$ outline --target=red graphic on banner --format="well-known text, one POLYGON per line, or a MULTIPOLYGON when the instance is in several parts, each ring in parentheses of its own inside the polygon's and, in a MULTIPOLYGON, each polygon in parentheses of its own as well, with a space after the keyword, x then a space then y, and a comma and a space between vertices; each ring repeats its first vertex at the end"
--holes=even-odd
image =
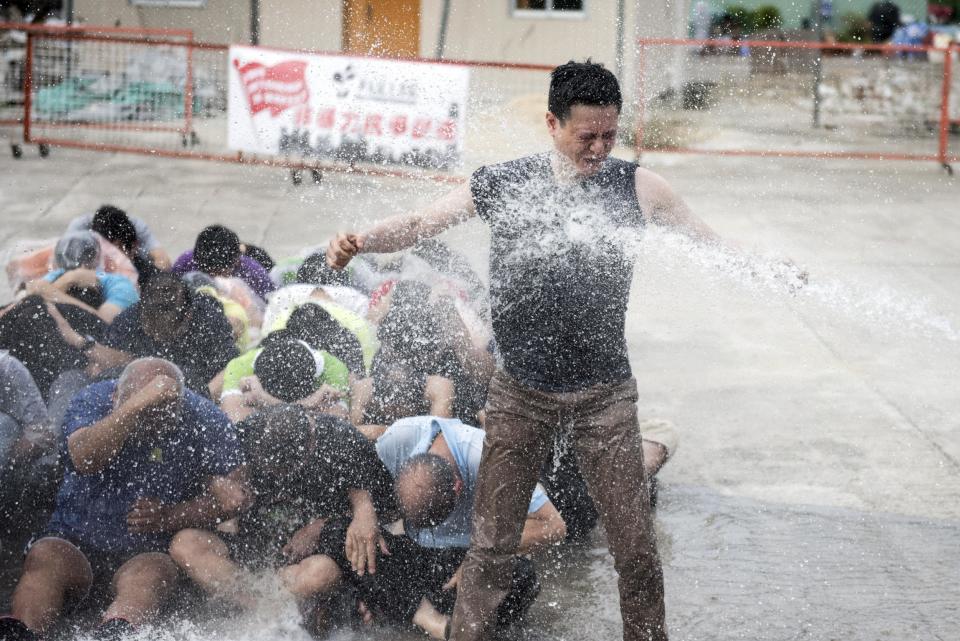
POLYGON ((273 117, 292 107, 307 105, 309 100, 309 92, 306 80, 307 61, 293 61, 285 62, 269 67, 257 62, 242 64, 236 59, 234 64, 238 71, 249 102, 249 106, 252 116, 268 109, 273 117))

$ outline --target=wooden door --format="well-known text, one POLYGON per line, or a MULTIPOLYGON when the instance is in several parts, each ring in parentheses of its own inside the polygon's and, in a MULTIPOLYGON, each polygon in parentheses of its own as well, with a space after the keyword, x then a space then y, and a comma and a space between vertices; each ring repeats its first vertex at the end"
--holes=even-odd
POLYGON ((343 23, 343 50, 347 52, 385 56, 414 57, 419 55, 420 21, 420 0, 344 0, 343 23))

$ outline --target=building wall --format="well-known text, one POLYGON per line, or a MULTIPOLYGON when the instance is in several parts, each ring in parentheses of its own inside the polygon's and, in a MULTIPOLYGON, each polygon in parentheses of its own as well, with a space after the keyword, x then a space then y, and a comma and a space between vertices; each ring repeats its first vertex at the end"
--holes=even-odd
POLYGON ((134 7, 126 0, 74 0, 76 18, 88 24, 129 26, 127 27, 192 29, 197 40, 218 43, 230 43, 249 42, 250 32, 250 0, 208 0, 205 8, 180 8, 134 7))
MULTIPOLYGON (((587 0, 584 16, 571 18, 513 16, 509 0, 452 0, 444 58, 520 62, 554 65, 573 59, 592 58, 621 73, 624 92, 632 96, 636 83, 636 39, 642 37, 684 37, 691 0, 622 0, 624 15, 623 60, 618 65, 617 26, 620 0, 587 0)), ((191 28, 198 40, 219 43, 247 43, 250 38, 250 0, 209 0, 203 9, 134 7, 126 0, 75 0, 76 16, 87 23, 155 28, 191 28)), ((342 44, 343 4, 341 0, 260 0, 260 43, 267 46, 328 51, 339 51, 342 44)), ((420 56, 433 58, 437 49, 444 0, 421 0, 420 56)), ((661 69, 670 67, 670 61, 650 59, 648 64, 661 69)))
POLYGON ((338 0, 261 0, 260 43, 265 46, 326 51, 340 51, 342 43, 343 4, 338 0))
MULTIPOLYGON (((516 17, 511 14, 509 0, 488 0, 481 2, 466 0, 452 0, 446 40, 445 58, 506 61, 546 64, 559 64, 571 58, 591 57, 613 68, 615 59, 617 0, 588 0, 584 18, 516 17)), ((436 50, 441 22, 443 0, 422 0, 421 55, 432 57, 436 50)))

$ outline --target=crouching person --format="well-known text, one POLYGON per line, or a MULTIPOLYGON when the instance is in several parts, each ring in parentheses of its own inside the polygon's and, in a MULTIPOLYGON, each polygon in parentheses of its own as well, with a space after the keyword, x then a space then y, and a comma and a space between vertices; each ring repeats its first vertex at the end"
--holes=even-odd
MULTIPOLYGON (((402 530, 383 531, 385 553, 378 556, 375 575, 352 572, 350 560, 342 553, 344 537, 348 535, 341 522, 330 521, 321 535, 320 549, 330 560, 314 566, 326 574, 313 579, 332 588, 344 582, 357 592, 365 619, 379 615, 394 623, 414 623, 434 638, 443 639, 449 636, 449 620, 461 574, 460 567, 469 547, 475 490, 485 433, 455 420, 427 416, 402 419, 391 426, 376 440, 377 453, 393 476, 397 503, 404 522, 402 530)), ((532 562, 526 555, 534 550, 565 539, 565 523, 541 487, 537 485, 530 502, 517 556, 512 557, 513 577, 511 588, 498 610, 498 623, 505 626, 522 618, 539 593, 539 582, 532 562)))
POLYGON ((184 528, 208 526, 238 513, 246 501, 241 454, 233 425, 212 403, 185 389, 182 372, 169 361, 151 358, 132 361, 117 380, 101 381, 83 389, 70 404, 64 423, 65 473, 53 515, 45 530, 29 544, 22 575, 12 597, 12 616, 0 620, 0 639, 30 639, 47 631, 65 609, 108 586, 113 597, 102 616, 101 636, 117 634, 157 616, 177 583, 177 568, 166 553, 172 534, 184 528))
POLYGON ((228 607, 252 607, 258 598, 251 590, 248 571, 268 569, 276 571, 287 590, 297 599, 305 615, 313 616, 314 595, 326 590, 322 561, 315 555, 321 530, 328 518, 344 518, 346 537, 338 553, 351 559, 357 572, 373 571, 376 560, 375 547, 379 542, 379 515, 395 513, 390 473, 377 456, 374 445, 347 422, 334 416, 312 413, 298 404, 284 403, 264 409, 238 424, 241 443, 249 465, 249 475, 256 502, 240 516, 236 534, 196 529, 184 530, 176 535, 169 551, 174 560, 203 590, 228 607))

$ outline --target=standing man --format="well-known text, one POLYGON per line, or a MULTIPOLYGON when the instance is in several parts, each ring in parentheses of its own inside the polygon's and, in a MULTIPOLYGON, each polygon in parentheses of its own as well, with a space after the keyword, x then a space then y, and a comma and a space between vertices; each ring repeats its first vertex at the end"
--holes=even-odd
POLYGON ((634 258, 628 248, 631 237, 649 223, 672 227, 702 242, 719 242, 714 232, 695 216, 661 177, 632 163, 608 157, 616 140, 622 98, 616 77, 600 64, 569 62, 552 71, 546 122, 555 150, 476 170, 467 184, 417 213, 388 219, 365 232, 338 235, 328 244, 328 264, 341 269, 359 252, 396 252, 479 214, 491 229, 490 289, 494 331, 501 363, 490 384, 486 410, 486 443, 480 467, 471 542, 453 616, 451 638, 460 641, 481 639, 491 630, 498 605, 510 587, 513 558, 518 547, 530 497, 557 430, 571 430, 579 464, 603 520, 617 571, 625 641, 662 641, 666 639, 662 571, 653 528, 636 407, 637 389, 629 364, 624 329, 634 258))

